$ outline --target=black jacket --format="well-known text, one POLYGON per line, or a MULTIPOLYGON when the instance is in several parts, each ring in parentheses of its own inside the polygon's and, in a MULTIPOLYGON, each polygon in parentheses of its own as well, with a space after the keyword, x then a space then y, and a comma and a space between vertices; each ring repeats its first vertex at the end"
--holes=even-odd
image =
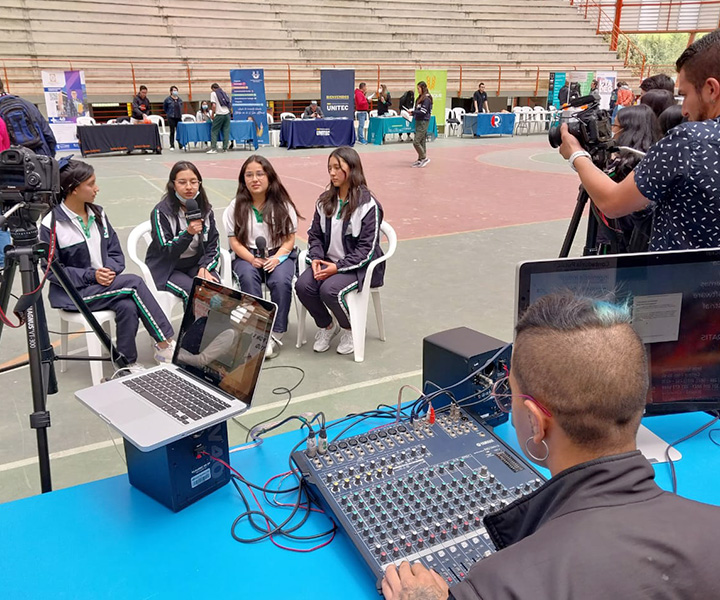
POLYGON ((451 588, 451 596, 457 600, 648 600, 707 600, 720 598, 720 586, 717 538, 720 527, 720 507, 698 503, 661 490, 655 483, 653 467, 636 451, 592 461, 570 468, 554 477, 536 491, 484 519, 485 526, 499 552, 482 560, 471 569, 466 580, 451 588))
MULTIPOLYGON (((348 220, 343 222, 342 239, 345 257, 336 263, 339 273, 356 274, 358 281, 358 291, 362 291, 367 267, 371 260, 383 255, 380 243, 380 228, 383 218, 383 207, 373 198, 368 190, 363 189, 361 203, 348 220)), ((308 264, 314 259, 325 260, 330 245, 331 225, 331 217, 325 216, 318 204, 315 211, 312 224, 308 232, 308 251, 306 259, 308 264)), ((380 287, 384 284, 385 262, 381 262, 374 270, 372 276, 371 287, 380 287)))
POLYGON ((149 98, 142 99, 139 94, 133 98, 132 105, 132 118, 139 120, 143 120, 145 116, 150 115, 152 111, 151 110, 151 104, 149 98))
MULTIPOLYGON (((145 261, 159 290, 164 290, 169 277, 175 269, 180 257, 189 246, 193 238, 187 231, 187 222, 183 222, 165 197, 153 210, 151 214, 151 231, 152 241, 146 253, 145 261)), ((211 209, 205 217, 203 231, 201 235, 199 250, 197 256, 197 265, 211 271, 217 270, 219 266, 220 252, 219 235, 215 221, 214 213, 211 209)))

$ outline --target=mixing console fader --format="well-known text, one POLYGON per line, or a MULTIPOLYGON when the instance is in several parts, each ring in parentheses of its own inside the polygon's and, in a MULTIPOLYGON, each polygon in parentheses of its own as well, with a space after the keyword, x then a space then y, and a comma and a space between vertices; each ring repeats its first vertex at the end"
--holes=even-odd
POLYGON ((439 415, 432 426, 421 419, 414 424, 390 424, 331 444, 325 454, 308 457, 305 451, 294 452, 293 458, 315 494, 352 541, 376 577, 378 587, 386 567, 404 561, 420 561, 443 576, 451 585, 463 579, 473 564, 495 551, 483 525, 482 518, 541 486, 544 478, 512 450, 464 411, 456 407, 439 415))

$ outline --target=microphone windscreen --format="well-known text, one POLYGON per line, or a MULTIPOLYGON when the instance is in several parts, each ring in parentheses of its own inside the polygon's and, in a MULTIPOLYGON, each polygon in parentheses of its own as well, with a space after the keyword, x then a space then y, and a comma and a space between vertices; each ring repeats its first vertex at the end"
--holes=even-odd
POLYGON ((192 198, 187 200, 185 205, 186 209, 185 217, 189 221, 202 219, 202 214, 200 210, 197 201, 192 198))
POLYGON ((266 251, 267 247, 267 243, 266 239, 262 236, 258 236, 255 241, 255 244, 261 258, 265 258, 266 251))

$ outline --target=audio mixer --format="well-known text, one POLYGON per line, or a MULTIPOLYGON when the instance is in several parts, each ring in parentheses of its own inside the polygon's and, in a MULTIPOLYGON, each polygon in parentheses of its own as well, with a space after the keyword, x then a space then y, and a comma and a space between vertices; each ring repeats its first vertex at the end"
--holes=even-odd
POLYGON ((438 572, 451 585, 463 579, 473 564, 495 551, 483 524, 482 518, 541 486, 544 478, 511 449, 463 410, 453 405, 449 411, 438 413, 436 422, 431 424, 422 419, 410 423, 393 423, 330 444, 326 453, 309 457, 306 451, 296 451, 293 457, 314 494, 352 541, 377 579, 378 588, 387 565, 419 561, 438 572))

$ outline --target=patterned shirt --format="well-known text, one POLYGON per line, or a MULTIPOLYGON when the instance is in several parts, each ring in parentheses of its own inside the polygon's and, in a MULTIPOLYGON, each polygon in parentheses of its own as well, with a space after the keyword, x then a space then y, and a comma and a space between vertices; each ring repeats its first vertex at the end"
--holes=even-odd
POLYGON ((720 247, 720 117, 712 120, 684 123, 671 130, 667 136, 654 145, 634 171, 635 182, 640 192, 648 199, 656 202, 655 216, 649 251, 658 251, 720 247))

